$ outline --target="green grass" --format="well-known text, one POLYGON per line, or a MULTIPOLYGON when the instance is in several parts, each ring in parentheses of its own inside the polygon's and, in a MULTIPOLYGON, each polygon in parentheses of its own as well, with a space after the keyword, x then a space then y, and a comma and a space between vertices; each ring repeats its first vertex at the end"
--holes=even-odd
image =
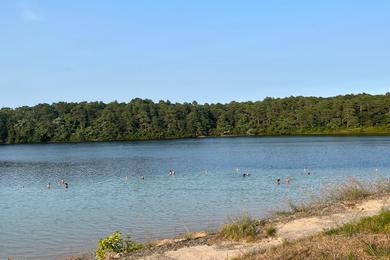
POLYGON ((340 227, 328 230, 324 232, 327 235, 341 235, 352 236, 358 233, 376 233, 374 234, 383 233, 390 233, 390 210, 383 210, 379 215, 371 217, 366 217, 357 222, 351 223, 346 224, 340 227))
POLYGON ((247 214, 245 213, 238 217, 230 219, 230 221, 224 225, 220 231, 220 235, 225 238, 237 241, 240 240, 256 240, 258 233, 257 227, 258 221, 252 218, 247 214))

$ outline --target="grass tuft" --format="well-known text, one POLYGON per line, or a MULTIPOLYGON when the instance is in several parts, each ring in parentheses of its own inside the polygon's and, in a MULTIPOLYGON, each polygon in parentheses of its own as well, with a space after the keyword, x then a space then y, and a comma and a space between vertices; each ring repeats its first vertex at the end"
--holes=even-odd
POLYGON ((270 225, 269 225, 265 227, 265 231, 266 235, 270 237, 274 237, 276 235, 277 231, 277 230, 274 226, 270 225))
POLYGON ((220 231, 220 235, 225 238, 237 241, 240 240, 256 240, 258 234, 257 227, 258 221, 249 216, 246 212, 240 216, 235 218, 230 219, 228 223, 224 224, 224 225, 220 231))

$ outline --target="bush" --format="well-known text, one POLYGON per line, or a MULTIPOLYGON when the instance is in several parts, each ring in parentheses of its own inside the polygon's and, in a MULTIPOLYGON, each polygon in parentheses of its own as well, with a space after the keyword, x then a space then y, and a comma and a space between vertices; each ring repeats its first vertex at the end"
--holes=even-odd
POLYGON ((96 251, 96 255, 99 260, 103 260, 107 252, 108 253, 128 253, 139 249, 143 247, 143 245, 132 240, 130 236, 128 234, 124 239, 120 236, 122 235, 120 231, 115 231, 115 232, 109 235, 105 238, 100 240, 98 244, 98 247, 96 251))

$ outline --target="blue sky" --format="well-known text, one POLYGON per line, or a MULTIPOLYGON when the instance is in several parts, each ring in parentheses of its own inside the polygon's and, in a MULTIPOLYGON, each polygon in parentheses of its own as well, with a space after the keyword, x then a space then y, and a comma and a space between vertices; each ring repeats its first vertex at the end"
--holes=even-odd
POLYGON ((10 106, 33 105, 41 102, 72 101, 128 101, 134 97, 149 98, 156 101, 163 99, 180 102, 196 100, 200 103, 258 100, 267 96, 280 97, 293 95, 328 96, 349 93, 384 93, 390 91, 390 1, 329 0, 325 1, 245 1, 213 0, 173 1, 123 0, 111 1, 95 0, 31 1, 1 0, 0 8, 0 106, 10 106))

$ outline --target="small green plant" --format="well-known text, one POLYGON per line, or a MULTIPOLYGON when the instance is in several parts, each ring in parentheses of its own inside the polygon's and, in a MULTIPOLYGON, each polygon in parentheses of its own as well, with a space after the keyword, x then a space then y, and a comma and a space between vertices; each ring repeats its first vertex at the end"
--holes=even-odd
POLYGON ((191 232, 187 232, 184 234, 184 238, 187 240, 189 240, 193 238, 193 233, 191 232))
POLYGON ((132 240, 130 236, 128 235, 123 239, 120 231, 115 231, 115 232, 109 235, 105 238, 100 240, 98 244, 98 247, 96 251, 96 255, 99 260, 103 260, 107 252, 108 253, 128 253, 139 249, 143 247, 143 245, 132 240))
POLYGON ((353 252, 350 252, 348 256, 347 257, 348 260, 356 260, 357 258, 353 252))
POLYGON ((269 225, 265 227, 265 232, 267 236, 272 237, 276 235, 277 230, 274 226, 270 225, 269 225))
POLYGON ((225 238, 235 240, 237 241, 243 239, 251 240, 255 240, 257 236, 258 232, 257 231, 257 220, 253 219, 246 213, 236 218, 230 219, 230 222, 225 224, 222 228, 220 232, 221 235, 225 238))

